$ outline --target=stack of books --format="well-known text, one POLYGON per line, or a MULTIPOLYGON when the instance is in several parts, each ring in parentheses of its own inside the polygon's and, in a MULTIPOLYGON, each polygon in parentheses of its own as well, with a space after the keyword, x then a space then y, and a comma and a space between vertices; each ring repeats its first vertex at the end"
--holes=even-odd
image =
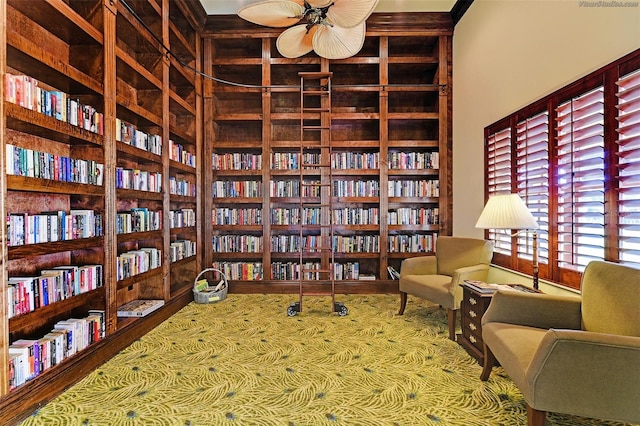
POLYGON ((498 286, 494 284, 489 284, 485 282, 477 280, 464 280, 466 286, 480 293, 486 294, 490 294, 494 293, 498 290, 498 286))
POLYGON ((138 299, 129 302, 117 308, 117 317, 141 317, 145 316, 154 311, 160 308, 164 305, 164 300, 138 300, 138 299))

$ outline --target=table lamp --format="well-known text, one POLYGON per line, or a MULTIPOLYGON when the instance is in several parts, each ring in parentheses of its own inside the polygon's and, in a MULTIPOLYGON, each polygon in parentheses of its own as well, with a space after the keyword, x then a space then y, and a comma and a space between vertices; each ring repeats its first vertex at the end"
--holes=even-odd
POLYGON ((517 235, 521 232, 528 230, 533 230, 533 285, 534 289, 538 290, 538 251, 537 230, 539 227, 537 222, 533 215, 519 195, 515 194, 504 194, 491 196, 484 208, 476 224, 476 228, 489 229, 504 229, 519 230, 511 236, 517 235))

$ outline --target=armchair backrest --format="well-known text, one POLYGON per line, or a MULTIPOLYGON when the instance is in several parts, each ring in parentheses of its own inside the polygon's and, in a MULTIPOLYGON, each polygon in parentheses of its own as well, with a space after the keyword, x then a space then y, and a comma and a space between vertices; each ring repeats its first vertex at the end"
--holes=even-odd
POLYGON ((587 331, 640 337, 640 270, 614 263, 601 261, 592 261, 586 267, 583 275, 581 288, 582 294, 581 310, 582 318, 582 328, 587 331))
POLYGON ((442 275, 453 276, 454 271, 459 268, 482 264, 490 265, 493 254, 493 242, 481 239, 468 238, 445 236, 439 236, 436 241, 436 253, 438 274, 442 275))

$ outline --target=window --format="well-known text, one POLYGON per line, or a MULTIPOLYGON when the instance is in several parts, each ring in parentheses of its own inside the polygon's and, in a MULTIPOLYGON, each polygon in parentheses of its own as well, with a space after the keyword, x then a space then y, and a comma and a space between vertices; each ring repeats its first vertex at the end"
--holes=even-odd
MULTIPOLYGON (((485 129, 486 176, 486 197, 502 193, 519 193, 538 221, 540 278, 578 288, 584 267, 592 260, 608 260, 640 268, 640 49, 498 121, 485 129)), ((495 264, 526 273, 532 274, 532 247, 531 234, 521 233, 514 237, 498 230, 488 230, 487 237, 496 243, 495 264)))
POLYGON ((618 194, 617 200, 619 213, 618 218, 619 258, 620 262, 640 269, 640 70, 624 76, 618 80, 617 102, 618 116, 617 121, 618 143, 618 160, 617 164, 618 194))

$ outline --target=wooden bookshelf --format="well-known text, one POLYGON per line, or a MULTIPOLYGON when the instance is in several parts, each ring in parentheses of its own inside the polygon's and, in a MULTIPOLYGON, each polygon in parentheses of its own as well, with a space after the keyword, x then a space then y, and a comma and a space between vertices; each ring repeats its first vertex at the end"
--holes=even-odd
MULTIPOLYGON (((339 222, 334 225, 335 233, 347 244, 364 241, 364 248, 337 250, 336 263, 358 263, 360 273, 376 276, 375 281, 344 278, 336 286, 337 292, 384 292, 397 290, 397 283, 388 279, 387 265, 399 269, 403 259, 413 256, 432 255, 435 235, 450 235, 452 231, 451 47, 453 27, 448 13, 388 14, 374 14, 367 20, 367 36, 362 50, 353 57, 334 61, 323 59, 312 53, 296 59, 283 58, 276 50, 275 41, 280 31, 248 23, 234 16, 209 16, 203 30, 204 71, 219 80, 204 82, 204 135, 205 139, 203 201, 205 228, 204 244, 217 243, 212 249, 205 249, 203 262, 236 265, 244 263, 261 268, 261 278, 230 280, 230 292, 298 292, 298 280, 274 279, 274 273, 289 262, 298 263, 298 253, 293 240, 299 230, 283 220, 301 203, 294 184, 299 180, 299 170, 285 163, 299 148, 300 96, 299 72, 332 72, 332 151, 345 160, 333 169, 334 183, 339 189, 333 195, 333 208, 348 216, 358 210, 365 219, 357 223, 339 222), (245 247, 219 245, 221 239, 243 240, 252 241, 245 247), (261 216, 261 223, 250 223, 237 219, 241 213, 261 216), (221 166, 219 158, 237 158, 237 165, 221 166), (256 236, 262 237, 262 250, 250 249, 256 236), (246 159, 261 158, 261 166, 247 165, 246 159), (286 161, 273 165, 273 155, 286 161), (364 187, 364 193, 349 191, 358 186, 364 187), (396 192, 389 192, 389 186, 398 187, 396 192), (294 248, 281 248, 288 243, 294 248)), ((309 172, 308 179, 320 179, 320 175, 309 172)), ((304 194, 309 201, 315 194, 304 194)))
MULTIPOLYGON (((63 240, 47 227, 35 243, 3 246, 0 305, 0 424, 14 424, 191 301, 191 280, 201 268, 202 245, 200 191, 202 184, 202 80, 194 70, 201 70, 201 29, 206 14, 197 0, 1 0, 0 59, 3 81, 0 91, 0 122, 2 214, 38 216, 46 212, 69 212, 74 209, 89 210, 102 218, 99 234, 63 240), (41 339, 58 321, 86 316, 90 310, 105 311, 104 337, 10 390, 9 347, 16 339, 41 339), (59 266, 99 264, 102 270, 101 286, 9 318, 9 277, 38 276, 42 270, 59 266), (158 266, 123 275, 116 259, 125 253, 148 248, 161 252, 158 266), (164 299, 164 307, 141 319, 118 319, 116 308, 133 299, 164 299), (118 214, 143 209, 155 212, 158 225, 122 233, 116 228, 118 214), (39 153, 34 173, 7 167, 7 145, 39 153), (88 181, 78 165, 71 181, 52 171, 61 156, 75 164, 88 162, 92 174, 88 181), (24 76, 32 91, 20 93, 19 100, 6 98, 5 75, 24 76), (58 116, 46 110, 45 95, 35 87, 60 94, 52 99, 66 99, 58 116), (176 212, 188 211, 189 223, 170 226, 176 212), (171 250, 188 242, 188 256, 182 255, 171 262, 171 250), (80 123, 73 122, 77 105, 91 106, 78 115, 80 123), (95 164, 99 164, 100 184, 95 183, 95 164), (130 129, 135 129, 141 139, 131 141, 130 129), (129 126, 123 137, 122 122, 129 126), (151 139, 162 143, 154 148, 151 139)), ((3 241, 21 240, 4 227, 0 231, 3 241)))

